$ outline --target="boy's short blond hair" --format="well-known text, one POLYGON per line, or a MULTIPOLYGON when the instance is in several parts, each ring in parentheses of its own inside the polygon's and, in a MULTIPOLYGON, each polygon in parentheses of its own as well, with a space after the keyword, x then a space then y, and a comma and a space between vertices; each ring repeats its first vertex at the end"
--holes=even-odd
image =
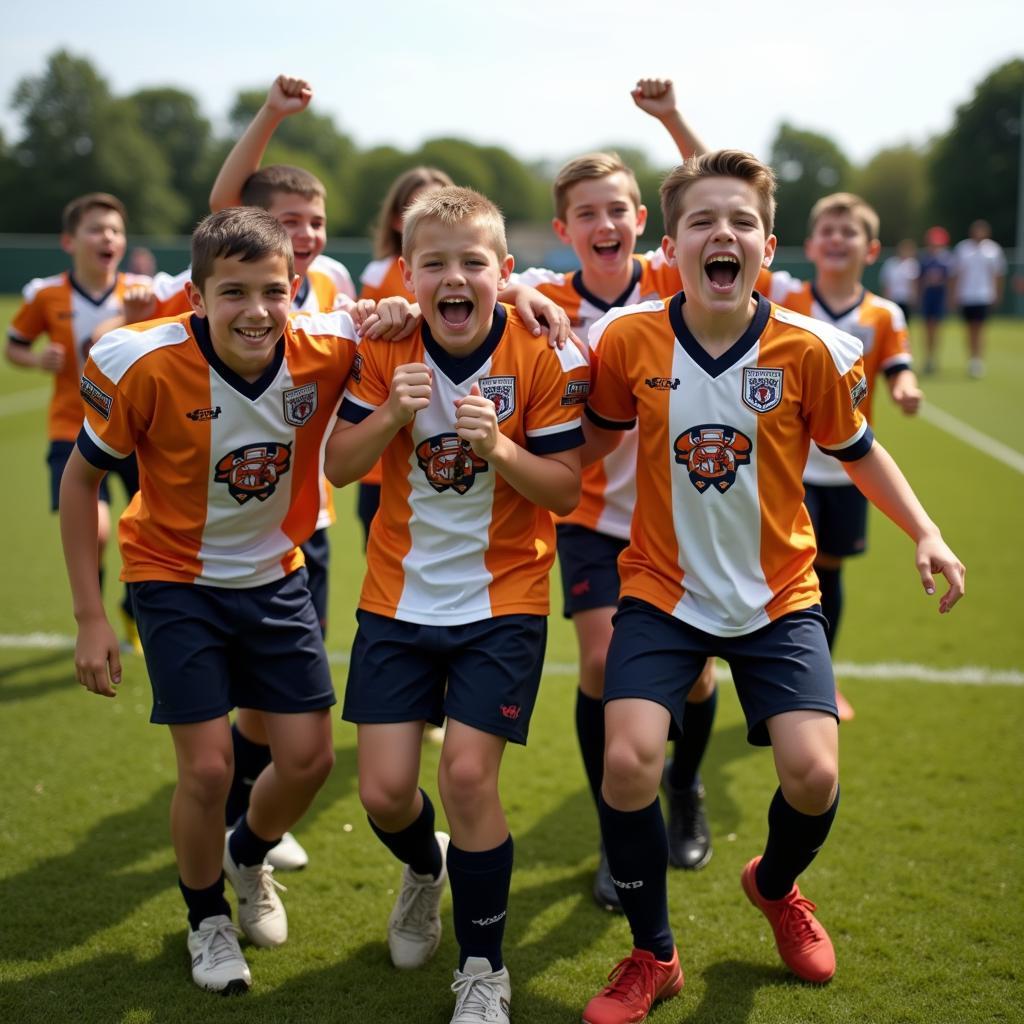
POLYGON ((126 212, 123 202, 111 194, 103 192, 93 192, 75 198, 66 204, 62 212, 62 229, 64 233, 70 235, 74 234, 86 213, 93 209, 105 209, 115 212, 120 215, 122 222, 126 222, 126 212))
POLYGON ((454 184, 451 178, 443 171, 437 168, 420 165, 405 171, 394 180, 382 202, 380 216, 374 233, 374 256, 378 259, 401 254, 402 247, 402 233, 393 226, 394 219, 403 215, 416 193, 427 187, 446 187, 454 184))
POLYGON ((243 205, 270 209, 278 195, 285 194, 298 195, 308 200, 319 198, 326 203, 326 189, 322 182, 313 174, 301 168, 290 165, 270 165, 255 172, 248 177, 242 189, 241 196, 243 205))
POLYGON ((552 187, 556 218, 565 221, 568 210, 568 194, 571 187, 582 181, 603 178, 620 172, 626 175, 629 182, 630 197, 637 209, 641 204, 641 193, 634 173, 616 152, 592 152, 570 160, 559 170, 552 187))
POLYGON ((413 253, 416 233, 423 222, 433 220, 451 229, 468 221, 474 221, 487 233, 489 244, 501 262, 507 258, 508 250, 504 220, 500 210, 493 202, 474 190, 457 186, 447 186, 418 197, 406 211, 402 239, 402 256, 408 263, 413 253))
POLYGON ((745 151, 724 149, 691 157, 668 174, 660 187, 660 194, 665 234, 674 236, 683 208, 685 195, 689 188, 700 180, 717 177, 737 178, 749 184, 756 193, 760 216, 767 236, 772 233, 774 224, 776 178, 771 168, 753 155, 745 151))
POLYGON ((286 260, 289 283, 294 273, 294 256, 290 238, 283 226, 271 214, 257 207, 230 207, 209 215, 200 222, 193 234, 191 248, 191 279, 194 286, 202 293, 207 280, 213 273, 217 259, 237 257, 244 262, 263 259, 272 256, 281 256, 286 260))
POLYGON ((863 198, 851 193, 841 192, 824 196, 812 206, 808 221, 808 235, 813 234, 816 224, 824 215, 847 214, 853 217, 865 231, 869 243, 879 239, 880 219, 876 211, 863 198))

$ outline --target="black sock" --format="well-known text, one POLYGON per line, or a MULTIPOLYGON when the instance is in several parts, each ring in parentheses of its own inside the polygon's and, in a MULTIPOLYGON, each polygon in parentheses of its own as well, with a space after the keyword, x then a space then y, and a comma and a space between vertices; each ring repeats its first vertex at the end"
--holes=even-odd
POLYGON ((235 863, 240 866, 254 866, 263 862, 267 854, 280 840, 281 836, 267 839, 259 836, 251 830, 246 816, 243 816, 231 834, 229 844, 231 856, 235 863))
POLYGON ((429 874, 436 879, 440 874, 442 866, 441 852, 435 836, 435 811, 427 794, 421 789, 423 805, 418 818, 405 828, 397 832, 385 832, 368 815, 368 820, 373 831, 398 860, 408 865, 413 872, 422 875, 429 874))
POLYGON ((765 899, 781 899, 791 891, 798 877, 812 862, 825 841, 835 818, 839 801, 839 789, 831 807, 822 815, 804 815, 787 803, 780 788, 775 792, 768 814, 769 831, 765 850, 756 870, 757 889, 765 899))
POLYGON ((467 957, 482 957, 488 960, 493 971, 503 967, 502 948, 513 862, 513 841, 510 834, 501 845, 488 851, 467 852, 451 844, 448 849, 447 866, 452 895, 453 920, 455 936, 460 948, 459 969, 464 969, 467 957))
POLYGON ((668 842, 659 799, 639 811, 618 811, 609 806, 602 796, 599 807, 602 832, 610 869, 623 909, 631 926, 634 946, 653 953, 658 960, 666 961, 672 958, 674 940, 668 919, 667 890, 668 842))
POLYGON ((248 808, 253 784, 262 771, 271 761, 271 751, 269 746, 251 741, 240 732, 236 722, 231 728, 234 759, 234 772, 225 810, 225 818, 227 826, 231 827, 243 816, 248 808))
POLYGON ((675 742, 673 757, 669 771, 669 783, 675 790, 683 790, 695 787, 699 782, 699 769, 710 738, 717 707, 717 685, 709 698, 699 703, 686 703, 683 721, 683 737, 675 742))
POLYGON ((586 775, 596 805, 599 799, 603 776, 603 763, 605 734, 603 704, 602 698, 592 698, 577 689, 576 709, 575 718, 577 735, 586 775))
POLYGON ((189 889, 179 877, 179 887, 187 906, 189 925, 193 931, 197 930, 202 920, 212 916, 224 915, 230 917, 231 913, 229 905, 224 897, 224 876, 222 872, 217 882, 207 888, 201 889, 189 889))
POLYGON ((843 595, 841 569, 825 569, 815 565, 815 571, 818 577, 822 598, 821 610, 827 622, 826 629, 826 634, 829 650, 833 649, 837 634, 842 611, 843 595))

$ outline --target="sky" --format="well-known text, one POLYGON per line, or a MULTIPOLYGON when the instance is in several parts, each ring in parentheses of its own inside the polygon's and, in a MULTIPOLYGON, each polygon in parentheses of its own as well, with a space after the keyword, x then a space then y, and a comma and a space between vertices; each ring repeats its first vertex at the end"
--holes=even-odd
POLYGON ((920 144, 951 126, 956 106, 969 99, 976 84, 1003 61, 1024 55, 1024 18, 1018 0, 979 0, 959 6, 914 0, 863 0, 857 4, 802 0, 637 4, 628 0, 508 0, 504 3, 444 0, 355 3, 184 0, 157 8, 115 0, 96 5, 34 0, 17 22, 8 16, 0 42, 0 127, 8 141, 19 137, 19 122, 8 104, 18 80, 43 73, 47 56, 61 48, 89 59, 117 94, 168 84, 190 91, 219 130, 239 89, 267 87, 279 71, 304 77, 313 85, 315 110, 330 114, 361 148, 384 143, 411 150, 427 138, 456 135, 481 144, 501 144, 522 159, 560 160, 608 144, 636 146, 664 167, 674 162, 674 147, 662 128, 634 106, 628 92, 639 77, 671 77, 683 115, 710 147, 743 147, 765 158, 781 121, 831 136, 854 162, 864 162, 880 149, 905 143, 920 144))

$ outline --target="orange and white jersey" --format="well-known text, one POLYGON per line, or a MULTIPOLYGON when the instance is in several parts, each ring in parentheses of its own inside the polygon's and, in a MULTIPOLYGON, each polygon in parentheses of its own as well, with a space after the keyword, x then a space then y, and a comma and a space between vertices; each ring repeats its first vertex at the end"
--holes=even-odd
POLYGON ((638 424, 637 500, 629 544, 619 559, 622 597, 637 597, 706 632, 723 636, 748 634, 787 613, 814 605, 821 599, 813 569, 816 543, 803 499, 801 475, 811 439, 845 459, 863 458, 873 443, 870 428, 857 408, 866 390, 859 341, 830 326, 773 305, 760 296, 754 318, 744 335, 721 357, 712 359, 684 324, 681 293, 670 299, 610 312, 591 332, 596 377, 586 414, 599 428, 625 430, 638 424))
POLYGON ((500 431, 520 446, 540 456, 569 450, 582 444, 582 410, 589 388, 589 367, 585 354, 572 345, 559 352, 531 335, 513 310, 498 304, 490 334, 473 354, 457 360, 436 343, 425 321, 411 337, 395 342, 362 342, 339 415, 356 423, 387 401, 395 367, 410 363, 426 363, 433 373, 431 404, 400 430, 383 453, 384 472, 380 508, 369 532, 366 576, 358 606, 375 613, 414 623, 456 625, 512 613, 548 614, 548 574, 554 558, 554 528, 550 513, 530 502, 502 478, 455 433, 455 400, 468 396, 474 384, 495 403, 500 431))
MULTIPOLYGON (((771 300, 787 308, 824 321, 857 338, 862 343, 865 376, 868 386, 868 392, 860 408, 867 421, 872 423, 872 402, 879 374, 890 376, 910 368, 912 361, 905 318, 901 309, 893 302, 864 290, 856 303, 842 311, 835 311, 823 300, 811 282, 800 281, 786 272, 778 272, 771 275, 771 283, 766 293, 771 300)), ((812 445, 803 477, 806 482, 823 486, 849 486, 851 481, 837 460, 812 445)))
POLYGON ((378 301, 393 296, 399 296, 405 298, 411 303, 415 302, 415 296, 405 288, 403 277, 400 270, 397 256, 390 256, 368 262, 360 277, 360 298, 378 301))
POLYGON ((79 381, 92 340, 93 333, 100 324, 123 313, 123 294, 126 287, 151 281, 148 277, 118 272, 115 282, 107 292, 95 298, 80 287, 69 272, 50 277, 32 280, 23 290, 23 301, 9 326, 9 337, 15 343, 29 345, 44 333, 65 351, 64 367, 54 377, 54 390, 48 412, 48 436, 50 440, 73 441, 78 435, 83 419, 83 410, 79 392, 79 381))
POLYGON ((306 314, 290 319, 270 366, 257 382, 249 383, 225 366, 213 350, 206 320, 190 315, 131 326, 106 334, 91 351, 80 385, 87 416, 77 444, 88 461, 101 468, 136 451, 140 473, 140 489, 118 523, 124 579, 190 582, 229 588, 248 588, 276 580, 304 563, 298 548, 314 531, 320 503, 319 472, 326 432, 332 424, 357 349, 353 322, 346 313, 306 314))

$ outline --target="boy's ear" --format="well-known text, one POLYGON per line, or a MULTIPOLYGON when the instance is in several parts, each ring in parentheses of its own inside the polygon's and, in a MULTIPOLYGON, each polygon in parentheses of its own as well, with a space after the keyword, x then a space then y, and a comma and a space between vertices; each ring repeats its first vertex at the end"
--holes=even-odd
POLYGON ((766 268, 771 266, 777 246, 777 236, 771 234, 766 237, 765 244, 764 255, 762 261, 762 265, 766 268))
POLYGON ((671 265, 676 266, 676 261, 675 255, 676 249, 676 244, 674 239, 668 235, 664 235, 661 243, 661 247, 667 261, 671 265))
POLYGON ((301 285, 301 278, 298 274, 293 274, 290 290, 290 303, 293 302, 301 285))
POLYGON ((184 285, 185 294, 195 314, 202 318, 206 318, 205 306, 202 295, 199 289, 191 280, 187 280, 184 285))
POLYGON ((405 260, 403 256, 398 256, 398 262, 404 285, 407 291, 414 294, 413 279, 411 269, 405 260))
POLYGON ((881 245, 880 240, 874 239, 869 243, 865 258, 865 266, 870 266, 876 262, 881 252, 881 245))
POLYGON ((63 231, 60 237, 60 245, 62 249, 66 254, 70 255, 73 253, 74 245, 74 239, 73 235, 63 231))
POLYGON ((502 291, 508 286, 509 280, 514 268, 514 257, 509 253, 500 264, 499 269, 499 277, 498 290, 502 291))
POLYGON ((648 217, 648 211, 646 206, 642 204, 637 208, 636 232, 638 236, 642 234, 646 225, 648 217))
POLYGON ((552 219, 552 227, 559 240, 564 244, 571 245, 571 240, 568 233, 567 226, 564 221, 557 217, 552 219))

